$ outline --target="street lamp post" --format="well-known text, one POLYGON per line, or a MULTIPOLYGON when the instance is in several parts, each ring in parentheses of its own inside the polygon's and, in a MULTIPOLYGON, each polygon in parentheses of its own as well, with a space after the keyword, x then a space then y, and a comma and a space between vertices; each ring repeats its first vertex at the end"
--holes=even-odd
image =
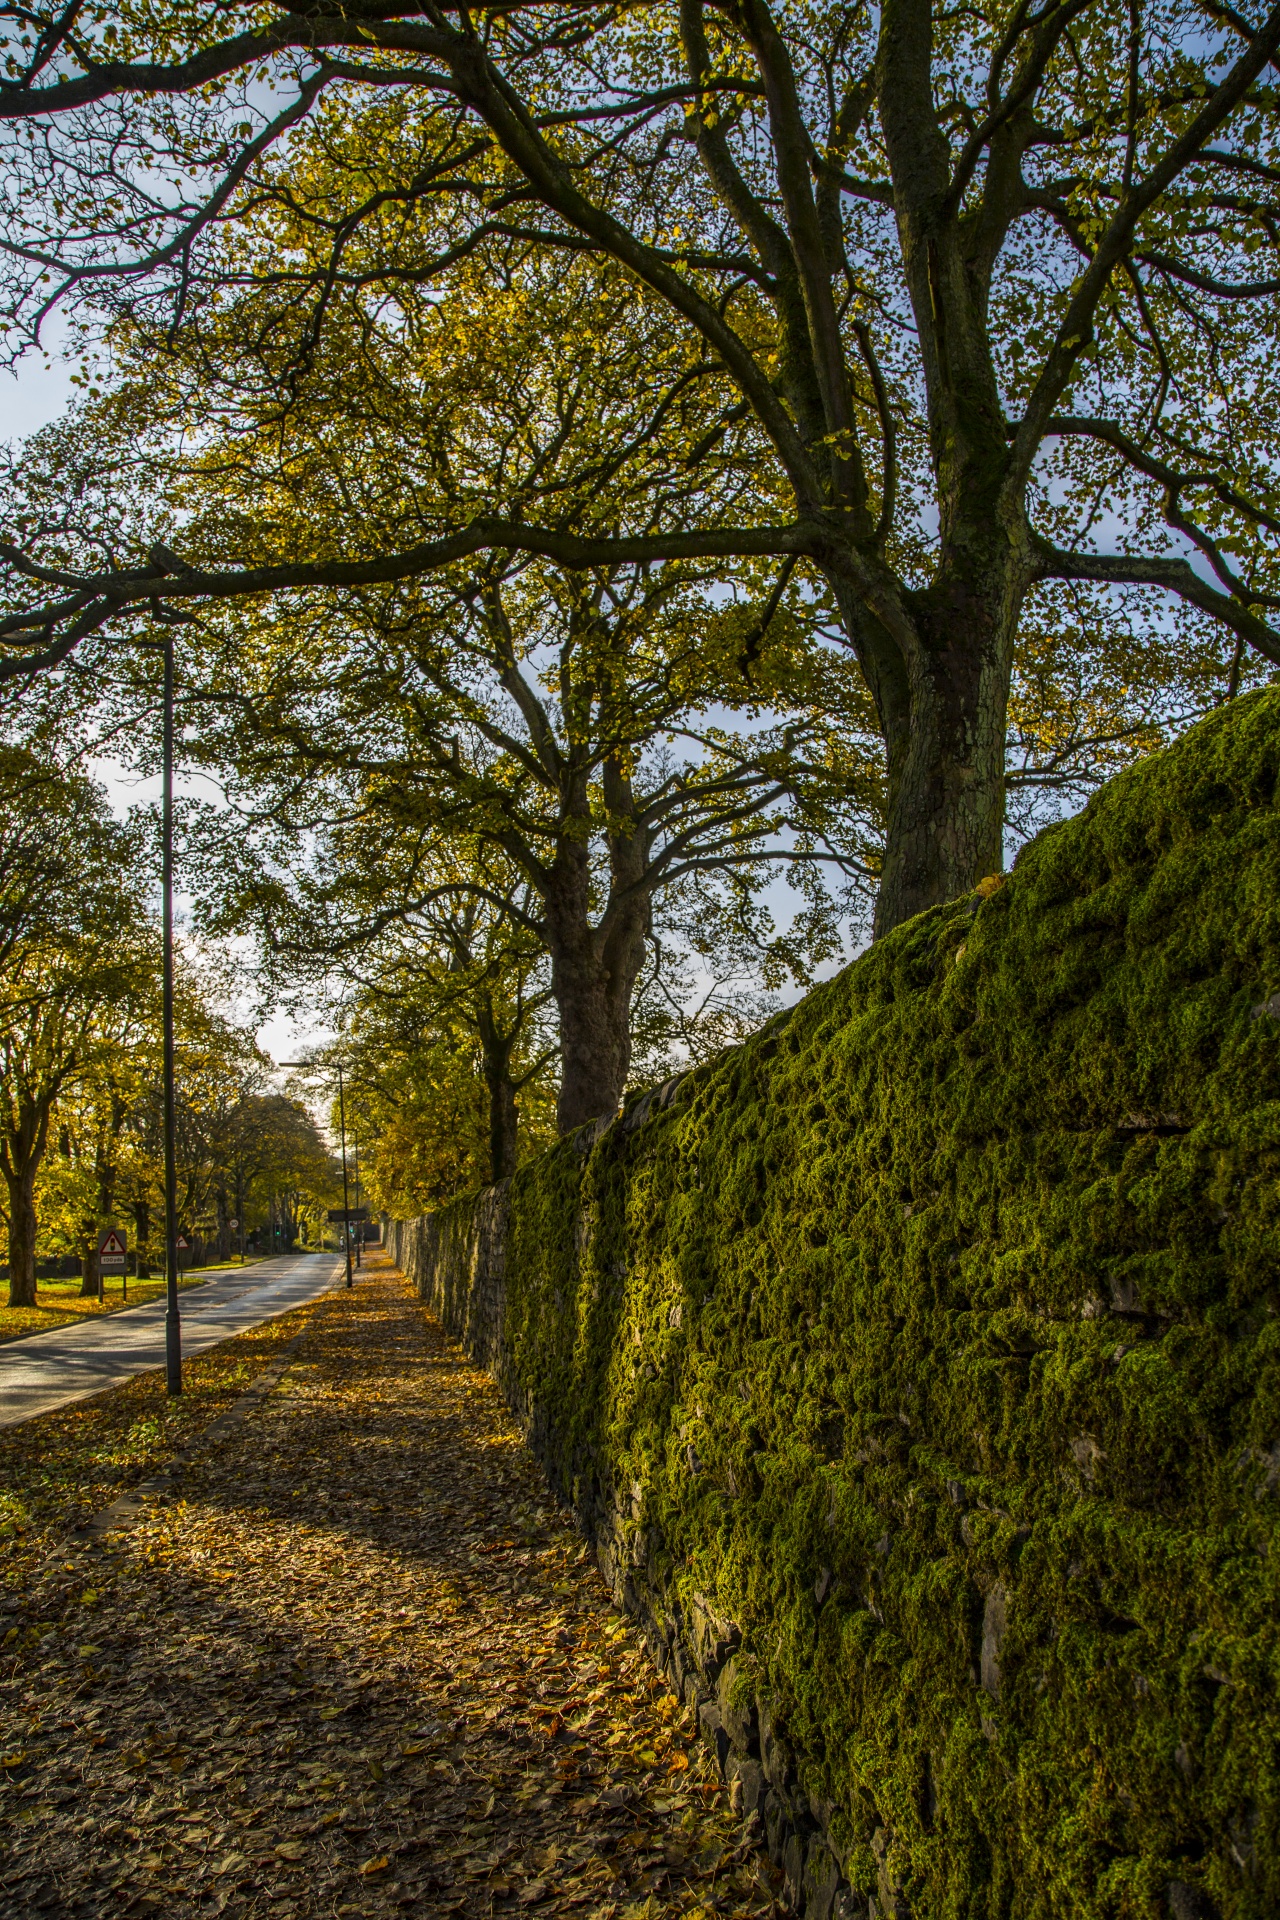
POLYGON ((164 642, 162 781, 162 1039, 166 1292, 165 1341, 167 1391, 171 1396, 182 1393, 181 1329, 178 1299, 174 1021, 173 857, 174 670, 173 630, 166 627, 164 642))

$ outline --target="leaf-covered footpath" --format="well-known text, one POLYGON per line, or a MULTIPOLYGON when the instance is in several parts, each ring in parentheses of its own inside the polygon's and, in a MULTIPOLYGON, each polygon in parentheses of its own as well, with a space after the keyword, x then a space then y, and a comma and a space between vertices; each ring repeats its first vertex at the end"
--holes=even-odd
MULTIPOLYGON (((0 1683, 0 1915, 160 1912, 272 1916, 539 1913, 654 1920, 673 1914, 758 1914, 774 1908, 772 1872, 736 1819, 682 1709, 652 1673, 632 1631, 614 1612, 582 1541, 566 1524, 492 1383, 452 1347, 394 1270, 379 1264, 352 1294, 330 1294, 248 1341, 256 1363, 306 1329, 284 1381, 221 1440, 196 1453, 174 1488, 104 1547, 65 1548, 40 1570, 11 1559, 0 1683)), ((12 1431, 42 1455, 33 1473, 63 1517, 87 1504, 53 1469, 79 1445, 62 1415, 12 1431)), ((208 1379, 251 1375, 226 1342, 208 1379)), ((99 1473, 99 1508, 127 1475, 99 1473)), ((94 1404, 110 1427, 112 1394, 94 1404)))

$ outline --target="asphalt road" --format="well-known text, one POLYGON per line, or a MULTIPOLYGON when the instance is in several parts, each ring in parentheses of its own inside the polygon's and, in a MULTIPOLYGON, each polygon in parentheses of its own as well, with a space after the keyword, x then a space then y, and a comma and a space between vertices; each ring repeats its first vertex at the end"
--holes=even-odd
MULTIPOLYGON (((0 1429, 50 1410, 103 1391, 130 1377, 164 1365, 164 1299, 138 1307, 0 1344, 0 1429)), ((343 1281, 345 1261, 329 1252, 276 1257, 243 1269, 231 1269, 204 1284, 184 1290, 180 1295, 183 1355, 199 1353, 231 1336, 291 1310, 343 1281)))

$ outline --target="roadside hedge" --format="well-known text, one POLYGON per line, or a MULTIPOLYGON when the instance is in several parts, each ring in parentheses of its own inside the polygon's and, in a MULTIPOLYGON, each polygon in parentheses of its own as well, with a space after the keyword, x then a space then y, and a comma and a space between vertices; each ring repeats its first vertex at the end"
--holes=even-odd
POLYGON ((814 1913, 1256 1920, 1280 1912, 1280 1549, 1280 688, 1222 710, 1031 843, 1009 875, 903 926, 749 1042, 564 1142, 486 1198, 483 1259, 469 1199, 392 1240, 428 1296, 488 1289, 493 1364, 557 1484, 578 1510, 620 1599, 647 1621, 654 1655, 698 1708, 729 1774, 787 1866, 794 1900, 814 1913))

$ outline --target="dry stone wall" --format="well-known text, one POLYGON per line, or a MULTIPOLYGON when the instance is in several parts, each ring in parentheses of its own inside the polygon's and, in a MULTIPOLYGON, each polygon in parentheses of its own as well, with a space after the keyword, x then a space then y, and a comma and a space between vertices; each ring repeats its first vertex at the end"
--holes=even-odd
POLYGON ((1032 844, 1009 875, 900 929, 743 1047, 629 1104, 614 1123, 579 1131, 501 1186, 390 1230, 390 1248, 455 1333, 495 1375, 662 1669, 696 1710, 744 1812, 756 1812, 798 1909, 870 1920, 1264 1920, 1280 1907, 1280 694, 1272 689, 1226 708, 1032 844))

